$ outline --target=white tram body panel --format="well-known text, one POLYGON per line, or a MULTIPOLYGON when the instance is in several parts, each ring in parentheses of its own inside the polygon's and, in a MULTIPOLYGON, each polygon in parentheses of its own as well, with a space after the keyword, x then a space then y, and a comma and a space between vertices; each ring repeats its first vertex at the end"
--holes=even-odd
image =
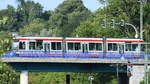
POLYGON ((63 47, 64 44, 66 48, 66 51, 71 52, 83 52, 83 50, 90 52, 103 52, 104 50, 104 43, 106 48, 106 50, 104 51, 111 52, 118 52, 122 47, 123 51, 128 52, 140 51, 141 46, 140 44, 144 42, 143 40, 139 39, 127 39, 111 38, 107 38, 105 42, 103 39, 104 38, 78 38, 68 37, 64 38, 60 37, 17 37, 14 39, 16 39, 20 42, 14 42, 16 48, 17 43, 19 45, 17 46, 20 51, 24 50, 25 51, 32 51, 37 50, 44 51, 44 48, 47 52, 47 50, 56 51, 62 51, 63 47), (128 50, 127 47, 130 47, 128 50), (29 46, 33 46, 32 48, 29 46), (132 48, 135 47, 137 48, 132 48))
POLYGON ((107 51, 112 52, 110 51, 114 52, 117 51, 117 52, 121 50, 125 52, 138 52, 136 51, 140 52, 142 50, 140 50, 142 42, 143 44, 144 42, 144 41, 140 39, 126 39, 122 38, 124 39, 112 38, 108 38, 106 42, 107 44, 107 51), (117 49, 114 50, 108 49, 112 46, 110 45, 114 46, 113 45, 117 46, 117 49))
POLYGON ((67 39, 66 37, 66 44, 67 46, 66 47, 68 52, 77 52, 75 51, 80 52, 102 52, 102 46, 103 48, 102 43, 103 39, 101 38, 72 38, 68 37, 67 39), (101 50, 99 49, 100 50, 96 50, 96 44, 101 44, 101 50), (73 49, 67 49, 70 48, 70 45, 73 44, 73 49), (93 49, 89 48, 93 45, 93 49), (77 47, 78 46, 80 47, 77 47))
MULTIPOLYGON (((131 39, 125 38, 121 39, 117 38, 82 38, 68 37, 62 38, 64 37, 17 37, 13 39, 19 42, 14 42, 15 45, 13 49, 16 49, 17 53, 26 53, 26 54, 33 53, 42 53, 42 56, 46 56, 57 55, 61 56, 65 55, 69 57, 70 56, 81 56, 86 57, 84 56, 103 57, 119 57, 124 55, 126 57, 130 57, 134 56, 141 57, 138 55, 132 55, 133 54, 137 54, 142 52, 143 50, 144 52, 144 46, 141 44, 145 42, 144 41, 140 39, 131 39), (130 53, 131 55, 129 55, 130 53)), ((20 55, 22 56, 24 54, 20 55)))

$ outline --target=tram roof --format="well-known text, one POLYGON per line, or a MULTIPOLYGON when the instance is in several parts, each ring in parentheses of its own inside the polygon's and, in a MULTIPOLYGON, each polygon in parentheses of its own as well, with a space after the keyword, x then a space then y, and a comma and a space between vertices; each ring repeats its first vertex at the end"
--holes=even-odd
MULTIPOLYGON (((54 40, 58 39, 62 40, 64 37, 39 37, 25 36, 18 36, 13 39, 26 40, 44 40, 48 39, 46 40, 50 39, 54 39, 54 40)), ((145 42, 143 40, 134 38, 106 38, 107 41, 112 42, 123 42, 134 41, 132 42, 136 41, 145 42)), ((100 41, 101 40, 102 42, 103 38, 93 38, 79 37, 66 37, 64 38, 68 41, 83 41, 87 40, 85 41, 91 40, 100 41)))
MULTIPOLYGON (((21 38, 32 38, 30 39, 34 38, 32 39, 39 38, 44 38, 42 39, 46 38, 44 39, 51 38, 64 38, 62 37, 40 37, 26 36, 17 36, 15 37, 16 39, 21 38)), ((98 38, 84 37, 64 37, 67 39, 104 39, 102 38, 98 38)), ((121 39, 126 40, 142 40, 138 38, 107 38, 105 39, 114 40, 123 40, 121 39)))

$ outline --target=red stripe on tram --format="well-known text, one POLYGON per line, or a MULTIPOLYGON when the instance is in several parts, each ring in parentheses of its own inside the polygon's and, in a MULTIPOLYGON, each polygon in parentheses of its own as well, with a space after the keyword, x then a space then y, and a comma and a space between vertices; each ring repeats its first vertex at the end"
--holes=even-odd
POLYGON ((127 40, 107 40, 107 42, 134 42, 132 43, 141 42, 145 42, 143 41, 139 41, 127 40))
POLYGON ((102 42, 104 40, 88 40, 76 39, 66 39, 66 41, 76 41, 80 42, 78 41, 83 42, 102 42))
POLYGON ((27 38, 19 38, 19 40, 27 40, 27 38))
POLYGON ((62 39, 33 39, 35 40, 39 40, 50 41, 62 41, 62 39))

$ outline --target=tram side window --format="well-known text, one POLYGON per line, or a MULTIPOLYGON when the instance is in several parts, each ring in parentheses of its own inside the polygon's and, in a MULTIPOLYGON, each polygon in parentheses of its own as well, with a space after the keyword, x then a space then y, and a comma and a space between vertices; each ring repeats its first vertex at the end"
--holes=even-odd
POLYGON ((98 51, 102 51, 102 43, 96 43, 96 50, 98 51))
POLYGON ((81 44, 79 43, 75 43, 75 50, 80 50, 81 48, 81 44))
POLYGON ((29 49, 31 50, 35 50, 36 46, 35 48, 35 42, 29 42, 29 49))
POLYGON ((118 46, 117 43, 108 43, 108 51, 117 51, 118 50, 118 46))
POLYGON ((19 49, 20 49, 24 50, 25 48, 25 42, 19 42, 19 49))
POLYGON ((90 51, 94 51, 95 49, 95 43, 89 43, 89 49, 90 51))
POLYGON ((132 44, 132 51, 136 51, 140 49, 138 49, 138 44, 132 44))
POLYGON ((69 42, 68 45, 68 50, 81 50, 81 45, 82 44, 78 43, 69 42))
POLYGON ((92 51, 102 51, 102 43, 89 43, 89 50, 92 51))
POLYGON ((50 51, 50 44, 49 43, 45 43, 44 46, 45 46, 44 49, 46 51, 50 51))
POLYGON ((50 50, 50 44, 48 44, 47 49, 49 52, 50 50))
POLYGON ((141 51, 145 51, 145 45, 143 44, 141 44, 141 51))
POLYGON ((126 44, 126 51, 135 51, 139 50, 138 47, 139 49, 138 44, 126 44))
POLYGON ((36 46, 37 50, 42 50, 43 48, 43 42, 41 41, 37 41, 36 46))
POLYGON ((68 43, 68 50, 74 50, 73 43, 68 43))
POLYGON ((126 51, 131 51, 132 50, 131 45, 132 44, 126 44, 126 51))
POLYGON ((61 50, 61 42, 51 42, 51 49, 54 50, 61 50))
POLYGON ((108 46, 108 51, 112 51, 113 50, 112 45, 112 43, 109 43, 108 46))

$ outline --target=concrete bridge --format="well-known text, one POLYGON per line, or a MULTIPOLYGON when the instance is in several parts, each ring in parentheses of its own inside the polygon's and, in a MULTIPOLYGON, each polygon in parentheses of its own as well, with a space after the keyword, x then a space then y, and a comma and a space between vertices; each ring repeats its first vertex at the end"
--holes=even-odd
MULTIPOLYGON (((26 57, 22 58, 16 57, 11 58, 7 57, 3 57, 2 60, 3 62, 7 62, 17 71, 21 72, 20 77, 20 84, 28 84, 28 72, 109 72, 118 72, 119 77, 118 82, 119 80, 119 84, 140 84, 140 81, 143 79, 144 75, 144 59, 135 59, 130 60, 126 59, 122 60, 118 59, 95 59, 97 58, 90 59, 72 58, 32 58, 26 57), (127 76, 127 65, 129 61, 133 64, 132 67, 132 72, 131 70, 132 76, 127 76)), ((150 64, 150 62, 147 63, 150 64)))
MULTIPOLYGON (((140 84, 140 81, 143 80, 145 73, 145 67, 142 65, 133 65, 131 74, 133 75, 129 78, 129 84, 140 84)), ((150 69, 150 66, 148 66, 148 69, 150 69)))

